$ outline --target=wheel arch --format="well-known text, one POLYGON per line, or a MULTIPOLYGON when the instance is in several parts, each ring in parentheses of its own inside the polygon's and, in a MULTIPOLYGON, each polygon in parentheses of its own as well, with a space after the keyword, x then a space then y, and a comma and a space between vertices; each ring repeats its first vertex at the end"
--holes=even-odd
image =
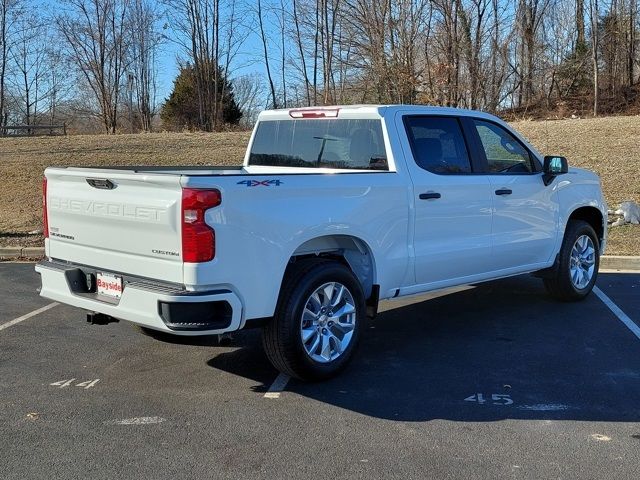
POLYGON ((562 243, 570 221, 573 220, 582 220, 588 223, 593 228, 600 243, 600 250, 602 251, 604 242, 606 238, 606 233, 605 218, 601 210, 594 206, 580 206, 571 211, 558 238, 558 243, 553 263, 550 267, 534 272, 534 276, 542 278, 548 278, 553 276, 557 273, 560 251, 562 247, 562 243))
MULTIPOLYGON (((582 220, 590 224, 596 233, 601 246, 605 238, 605 230, 604 217, 601 211, 597 207, 591 206, 582 206, 572 211, 568 218, 567 223, 572 220, 582 220)), ((565 232, 566 230, 566 224, 565 226, 565 232)))
POLYGON ((332 234, 316 237, 306 241, 296 248, 289 259, 287 270, 294 267, 297 260, 304 258, 314 257, 332 258, 344 264, 351 270, 361 284, 366 299, 371 300, 374 296, 377 304, 378 289, 376 283, 376 264, 372 249, 366 241, 353 235, 339 235, 332 234))

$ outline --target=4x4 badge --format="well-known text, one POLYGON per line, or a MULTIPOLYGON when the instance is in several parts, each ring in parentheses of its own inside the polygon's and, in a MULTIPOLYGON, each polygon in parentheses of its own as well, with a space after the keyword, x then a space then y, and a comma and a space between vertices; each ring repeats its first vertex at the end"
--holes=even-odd
POLYGON ((238 185, 245 185, 248 187, 267 186, 265 187, 274 186, 278 186, 282 185, 282 181, 278 179, 274 180, 245 180, 237 182, 238 185))

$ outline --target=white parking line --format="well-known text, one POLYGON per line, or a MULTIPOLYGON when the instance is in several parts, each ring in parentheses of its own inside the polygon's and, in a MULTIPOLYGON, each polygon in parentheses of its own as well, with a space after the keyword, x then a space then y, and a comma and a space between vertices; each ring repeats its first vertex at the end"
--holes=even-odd
POLYGON ((274 381, 266 393, 264 394, 264 398, 276 399, 280 398, 280 395, 286 386, 290 379, 290 377, 284 373, 280 373, 274 381))
POLYGON ((54 301, 53 303, 47 305, 24 315, 1 325, 0 326, 0 331, 10 327, 30 318, 35 316, 48 310, 60 304, 54 301))
POLYGON ((116 420, 106 421, 102 423, 105 425, 142 425, 157 424, 162 423, 166 421, 166 419, 161 417, 155 416, 150 417, 137 417, 126 419, 120 420, 116 420))
POLYGON ((600 299, 618 318, 639 340, 640 338, 640 327, 629 318, 612 300, 597 287, 593 287, 594 292, 600 299))

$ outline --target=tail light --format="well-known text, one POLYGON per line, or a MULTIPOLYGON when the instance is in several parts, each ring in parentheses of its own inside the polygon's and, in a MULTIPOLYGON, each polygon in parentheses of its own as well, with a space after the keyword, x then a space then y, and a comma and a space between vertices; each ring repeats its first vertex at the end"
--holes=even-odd
POLYGON ((209 190, 184 188, 182 191, 182 253, 184 262, 193 263, 206 262, 212 260, 215 256, 215 231, 205 223, 205 211, 221 204, 221 195, 220 191, 213 189, 209 190))
POLYGON ((43 230, 44 238, 49 238, 48 218, 47 205, 47 179, 48 178, 44 177, 42 187, 43 194, 42 199, 43 221, 43 230))

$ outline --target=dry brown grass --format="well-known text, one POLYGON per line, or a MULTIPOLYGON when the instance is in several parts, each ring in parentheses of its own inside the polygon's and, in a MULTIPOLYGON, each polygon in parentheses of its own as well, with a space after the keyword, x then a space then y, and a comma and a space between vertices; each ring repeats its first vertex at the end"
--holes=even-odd
MULTIPOLYGON (((0 245, 21 244, 37 245, 41 243, 41 236, 25 237, 23 233, 40 228, 41 177, 46 166, 155 165, 236 165, 241 163, 249 134, 245 132, 208 134, 172 133, 108 136, 86 136, 19 138, 0 138, 0 245)), ((625 200, 640 202, 640 117, 609 117, 599 119, 517 122, 513 125, 544 153, 566 155, 570 164, 595 170, 602 178, 606 199, 612 207, 625 200)), ((640 227, 630 226, 611 229, 608 254, 640 255, 640 227)))
MULTIPOLYGON (((610 208, 615 210, 622 201, 632 200, 640 204, 640 116, 610 117, 591 119, 548 121, 528 121, 512 123, 528 140, 544 154, 556 154, 566 156, 572 165, 593 170, 601 177, 604 194, 610 208)), ((629 225, 610 229, 607 253, 613 255, 640 255, 640 225, 629 225)))
POLYGON ((548 121, 533 121, 517 122, 512 124, 520 132, 537 148, 544 154, 554 154, 566 156, 569 160, 570 165, 594 170, 600 176, 607 201, 611 207, 617 207, 620 202, 627 200, 640 201, 640 115, 631 117, 609 117, 594 119, 548 121))
MULTIPOLYGON (((104 135, 24 138, 0 138, 0 232, 26 232, 39 228, 41 223, 41 184, 43 170, 49 166, 106 166, 129 165, 236 165, 242 163, 244 152, 250 133, 193 133, 175 134, 171 133, 109 136, 104 135)), ((9 242, 0 240, 3 245, 9 242)))

